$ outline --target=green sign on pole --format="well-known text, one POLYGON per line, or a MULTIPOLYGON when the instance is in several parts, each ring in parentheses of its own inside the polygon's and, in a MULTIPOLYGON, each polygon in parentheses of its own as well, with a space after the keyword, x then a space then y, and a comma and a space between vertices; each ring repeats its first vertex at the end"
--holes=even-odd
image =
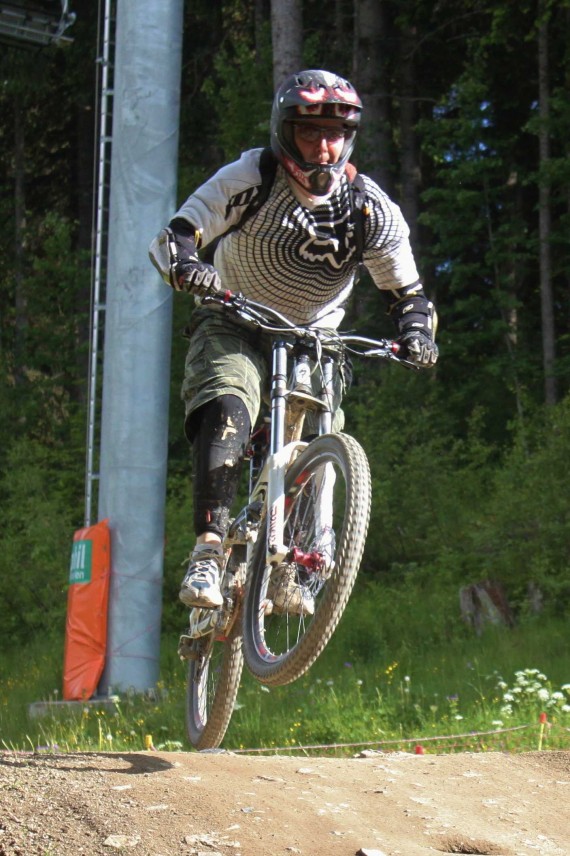
POLYGON ((80 583, 88 583, 91 581, 92 563, 92 541, 88 540, 79 540, 73 542, 71 557, 69 584, 80 583))

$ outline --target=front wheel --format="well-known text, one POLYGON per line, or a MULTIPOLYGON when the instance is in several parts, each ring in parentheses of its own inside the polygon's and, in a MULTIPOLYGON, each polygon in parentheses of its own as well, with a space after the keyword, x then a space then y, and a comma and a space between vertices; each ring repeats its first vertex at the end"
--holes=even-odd
POLYGON ((249 669, 258 680, 267 685, 283 685, 296 680, 312 665, 328 643, 345 609, 361 562, 369 522, 371 490, 369 466, 364 450, 353 437, 343 434, 328 434, 317 438, 306 447, 288 469, 285 480, 285 514, 284 541, 289 550, 287 562, 276 568, 266 563, 266 521, 261 528, 249 569, 242 628, 244 656, 249 669))
MULTIPOLYGON (((214 630, 192 641, 189 657, 186 703, 186 721, 188 738, 194 747, 201 750, 216 748, 221 744, 230 722, 239 688, 243 664, 241 625, 239 594, 233 594, 238 599, 234 606, 233 624, 226 634, 214 630)), ((243 557, 239 554, 242 548, 233 547, 228 564, 237 585, 241 585, 245 572, 245 549, 243 557)))

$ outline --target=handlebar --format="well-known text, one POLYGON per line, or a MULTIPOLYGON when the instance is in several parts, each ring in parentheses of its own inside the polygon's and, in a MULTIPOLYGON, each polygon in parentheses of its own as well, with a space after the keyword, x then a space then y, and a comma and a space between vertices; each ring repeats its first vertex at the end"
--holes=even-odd
POLYGON ((387 339, 376 340, 351 333, 345 333, 334 330, 295 323, 278 311, 238 293, 227 290, 205 295, 201 298, 201 306, 217 306, 237 316, 247 325, 275 335, 281 334, 288 335, 301 340, 309 341, 326 351, 340 353, 347 352, 360 357, 367 358, 376 357, 395 361, 410 368, 418 369, 414 363, 399 356, 400 345, 395 341, 387 339))

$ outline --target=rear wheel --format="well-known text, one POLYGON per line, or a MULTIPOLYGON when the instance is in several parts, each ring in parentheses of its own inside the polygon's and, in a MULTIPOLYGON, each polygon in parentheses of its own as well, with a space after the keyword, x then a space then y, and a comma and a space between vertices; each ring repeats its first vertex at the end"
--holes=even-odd
MULTIPOLYGON (((233 614, 233 625, 225 636, 215 630, 192 641, 188 657, 189 661, 186 704, 186 721, 188 737, 192 745, 198 749, 216 748, 221 744, 230 722, 238 692, 243 665, 241 623, 239 615, 233 614)), ((245 575, 245 564, 240 561, 246 551, 240 547, 234 547, 230 556, 229 563, 236 572, 234 578, 239 586, 245 575)), ((239 600, 239 592, 232 595, 239 600)), ((239 608, 239 602, 235 604, 236 613, 239 608)))
POLYGON ((290 552, 286 564, 276 569, 266 564, 266 524, 261 528, 252 558, 243 616, 244 654, 248 668, 257 679, 268 685, 282 685, 296 680, 309 668, 324 649, 342 616, 355 581, 362 557, 369 521, 371 489, 368 462, 363 449, 352 437, 342 434, 328 434, 317 438, 306 447, 287 471, 285 482, 285 522, 284 541, 290 552))

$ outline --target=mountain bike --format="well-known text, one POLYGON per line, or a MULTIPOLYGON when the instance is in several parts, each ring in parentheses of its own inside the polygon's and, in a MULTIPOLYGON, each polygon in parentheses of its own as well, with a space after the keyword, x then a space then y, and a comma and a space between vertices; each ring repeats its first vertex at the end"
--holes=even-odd
POLYGON ((296 324, 278 312, 236 293, 225 292, 204 297, 201 302, 233 315, 235 321, 270 335, 272 356, 270 414, 253 430, 245 458, 249 459, 248 502, 233 519, 224 542, 225 567, 222 576, 223 605, 216 609, 190 609, 188 630, 180 637, 179 656, 189 662, 185 721, 190 742, 198 749, 215 748, 221 743, 231 718, 239 688, 244 660, 251 674, 264 685, 277 686, 293 682, 306 672, 322 652, 340 621, 356 579, 366 540, 370 512, 371 488, 368 460, 362 446, 347 433, 332 433, 335 368, 343 377, 351 356, 374 357, 416 367, 398 356, 398 343, 296 324))

